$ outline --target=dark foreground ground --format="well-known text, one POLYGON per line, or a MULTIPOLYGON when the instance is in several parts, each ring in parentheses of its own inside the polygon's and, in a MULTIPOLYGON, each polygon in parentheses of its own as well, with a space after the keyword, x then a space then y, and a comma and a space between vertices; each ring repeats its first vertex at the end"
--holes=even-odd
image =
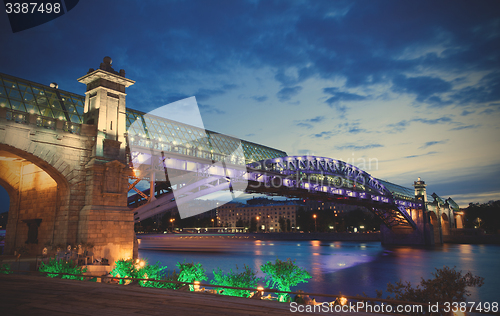
MULTIPOLYGON (((171 290, 139 287, 70 280, 53 279, 44 277, 17 275, 0 275, 0 315, 121 315, 201 315, 205 316, 240 315, 284 315, 303 314, 290 312, 289 304, 268 301, 222 296, 205 293, 182 292, 171 290)), ((309 315, 376 315, 361 313, 303 313, 309 315)))

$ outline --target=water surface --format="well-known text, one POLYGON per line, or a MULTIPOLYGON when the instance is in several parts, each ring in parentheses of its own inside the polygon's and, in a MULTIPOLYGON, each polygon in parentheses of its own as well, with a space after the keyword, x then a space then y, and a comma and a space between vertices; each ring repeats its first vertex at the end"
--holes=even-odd
POLYGON ((473 245, 447 244, 431 247, 384 247, 378 242, 350 242, 298 241, 265 241, 245 239, 221 240, 198 239, 184 240, 187 246, 187 252, 169 237, 161 237, 153 241, 141 240, 139 255, 152 263, 159 261, 162 265, 166 265, 171 273, 178 261, 201 262, 210 280, 213 276, 212 271, 219 267, 225 271, 235 270, 237 265, 242 270, 244 263, 256 270, 268 261, 291 258, 295 260, 296 264, 306 269, 312 277, 307 284, 301 284, 292 289, 301 289, 307 292, 320 293, 354 295, 365 293, 371 297, 375 297, 375 290, 385 290, 389 282, 393 283, 399 280, 408 281, 415 285, 419 283, 422 277, 428 279, 435 270, 444 266, 456 266, 457 270, 468 271, 485 278, 485 285, 480 288, 470 288, 471 294, 469 301, 495 302, 500 298, 500 278, 499 273, 500 245, 473 245))

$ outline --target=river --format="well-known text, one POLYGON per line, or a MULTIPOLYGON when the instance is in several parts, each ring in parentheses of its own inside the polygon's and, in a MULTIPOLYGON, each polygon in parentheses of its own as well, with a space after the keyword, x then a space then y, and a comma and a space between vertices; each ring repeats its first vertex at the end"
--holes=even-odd
POLYGON ((145 237, 140 241, 139 257, 147 259, 149 263, 159 263, 167 266, 170 273, 178 262, 200 262, 206 270, 209 281, 213 276, 212 271, 218 267, 226 271, 240 267, 240 272, 245 264, 260 272, 259 267, 268 261, 273 261, 277 258, 284 260, 288 258, 294 259, 297 265, 306 269, 312 276, 308 283, 295 286, 292 290, 302 289, 306 292, 353 295, 365 293, 370 297, 376 297, 375 290, 384 290, 384 299, 387 295, 387 283, 393 283, 399 280, 408 281, 415 285, 419 283, 422 277, 426 279, 431 278, 435 268, 450 267, 456 266, 457 270, 470 271, 474 274, 485 278, 485 284, 480 288, 469 288, 471 295, 467 300, 473 302, 498 302, 500 295, 500 277, 499 273, 500 245, 447 244, 431 247, 408 247, 404 246, 392 247, 383 246, 378 242, 329 242, 313 240, 309 241, 268 241, 237 238, 231 239, 200 239, 186 238, 182 239, 159 235, 156 239, 145 237))

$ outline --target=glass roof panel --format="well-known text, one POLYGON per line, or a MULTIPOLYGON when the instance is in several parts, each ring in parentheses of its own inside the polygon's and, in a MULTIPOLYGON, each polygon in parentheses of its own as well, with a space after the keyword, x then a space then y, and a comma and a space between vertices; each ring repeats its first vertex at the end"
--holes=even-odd
POLYGON ((17 99, 18 100, 22 100, 22 98, 20 93, 17 89, 11 88, 13 89, 7 89, 8 94, 9 98, 17 99))
POLYGON ((19 101, 15 100, 10 100, 11 106, 12 109, 15 110, 26 112, 26 110, 23 103, 19 101))
POLYGON ((7 98, 1 97, 0 98, 0 107, 3 108, 9 108, 10 110, 10 104, 7 98))
MULTIPOLYGON (((207 152, 209 157, 211 151, 215 154, 229 155, 238 150, 241 144, 247 162, 287 156, 285 152, 279 150, 248 142, 226 135, 204 130, 196 127, 154 116, 146 115, 142 112, 127 107, 126 116, 126 126, 129 134, 136 134, 159 139, 165 142, 188 145, 207 152), (137 119, 139 124, 131 127, 137 119)), ((3 82, 6 88, 0 86, 0 106, 9 107, 22 111, 39 113, 39 115, 66 120, 68 114, 71 121, 77 123, 83 123, 83 117, 85 96, 57 89, 62 100, 59 99, 54 88, 6 75, 0 74, 0 85, 3 82), (68 113, 63 112, 62 105, 62 101, 68 113), (21 93, 18 89, 23 89, 21 93)), ((193 156, 195 151, 189 151, 193 156)))

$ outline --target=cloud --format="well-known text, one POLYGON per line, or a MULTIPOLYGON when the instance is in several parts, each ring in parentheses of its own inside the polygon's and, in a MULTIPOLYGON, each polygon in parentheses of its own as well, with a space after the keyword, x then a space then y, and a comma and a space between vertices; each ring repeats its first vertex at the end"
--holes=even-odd
POLYGON ((393 78, 392 82, 393 84, 392 89, 394 92, 414 94, 416 95, 416 100, 420 102, 424 102, 430 99, 431 102, 435 104, 441 104, 444 102, 435 94, 440 94, 448 92, 452 89, 452 84, 440 78, 427 76, 413 77, 407 77, 403 75, 398 75, 393 78))
POLYGON ((479 114, 483 114, 490 115, 494 113, 496 111, 490 108, 487 109, 486 109, 479 113, 479 114))
POLYGON ((304 127, 308 129, 310 129, 314 126, 308 123, 299 122, 295 124, 297 125, 296 126, 300 127, 304 127))
POLYGON ((391 133, 401 132, 403 131, 413 122, 419 122, 424 124, 433 125, 446 123, 449 124, 455 124, 458 122, 453 121, 453 119, 449 117, 444 116, 439 118, 433 119, 420 118, 416 118, 409 120, 403 120, 399 122, 395 123, 389 124, 386 126, 390 129, 386 132, 391 133))
POLYGON ((344 92, 335 87, 330 87, 328 88, 324 88, 322 92, 332 95, 325 101, 330 107, 335 108, 340 112, 346 112, 346 107, 339 104, 340 102, 361 101, 366 99, 368 97, 352 93, 344 92))
POLYGON ((454 100, 456 100, 459 104, 464 105, 477 105, 477 103, 485 103, 496 102, 500 101, 500 72, 497 68, 497 71, 490 72, 490 73, 482 77, 480 81, 475 85, 466 87, 461 89, 453 95, 454 100))
POLYGON ((368 131, 366 129, 360 128, 356 126, 353 126, 348 129, 348 133, 354 134, 363 133, 368 133, 368 131))
POLYGON ((451 129, 448 131, 453 131, 467 129, 472 129, 480 127, 482 125, 465 125, 463 126, 459 126, 451 129))
POLYGON ((429 147, 432 146, 439 144, 444 144, 448 142, 449 140, 448 138, 447 140, 437 141, 433 141, 427 142, 422 146, 418 149, 424 149, 429 147))
POLYGON ((296 123, 295 125, 300 127, 304 127, 309 129, 313 127, 313 124, 319 123, 324 121, 325 120, 325 116, 317 116, 315 117, 310 119, 300 120, 295 121, 296 123))
POLYGON ((310 135, 311 137, 318 138, 330 139, 333 134, 333 132, 329 131, 323 131, 323 132, 315 134, 310 135))
POLYGON ((246 134, 245 137, 250 137, 255 136, 255 133, 248 133, 250 134, 246 134))
POLYGON ((212 89, 201 88, 193 95, 196 97, 197 101, 205 101, 209 99, 214 96, 221 95, 226 93, 230 90, 236 89, 238 86, 234 84, 226 84, 221 87, 222 88, 212 89))
POLYGON ((463 110, 461 114, 461 116, 467 116, 476 112, 477 111, 471 111, 463 110))
POLYGON ((267 100, 268 98, 268 97, 264 95, 262 96, 252 96, 251 98, 256 101, 259 102, 263 102, 267 100))
POLYGON ((340 146, 336 146, 334 147, 338 150, 362 150, 376 148, 384 147, 384 145, 378 144, 361 145, 347 144, 349 145, 340 146))
POLYGON ((225 111, 219 109, 211 105, 198 103, 198 106, 201 112, 209 114, 225 114, 225 111))
POLYGON ((433 119, 429 119, 417 118, 410 120, 413 122, 420 122, 425 124, 432 125, 444 123, 450 123, 454 121, 449 117, 439 117, 441 118, 433 119))
POLYGON ((402 157, 405 158, 413 158, 425 156, 429 155, 433 155, 439 152, 431 151, 433 152, 429 152, 425 154, 409 155, 411 156, 402 157))
POLYGON ((293 87, 286 87, 281 89, 277 94, 278 99, 282 102, 287 101, 288 101, 293 97, 299 94, 302 89, 302 87, 300 86, 295 86, 293 87))

